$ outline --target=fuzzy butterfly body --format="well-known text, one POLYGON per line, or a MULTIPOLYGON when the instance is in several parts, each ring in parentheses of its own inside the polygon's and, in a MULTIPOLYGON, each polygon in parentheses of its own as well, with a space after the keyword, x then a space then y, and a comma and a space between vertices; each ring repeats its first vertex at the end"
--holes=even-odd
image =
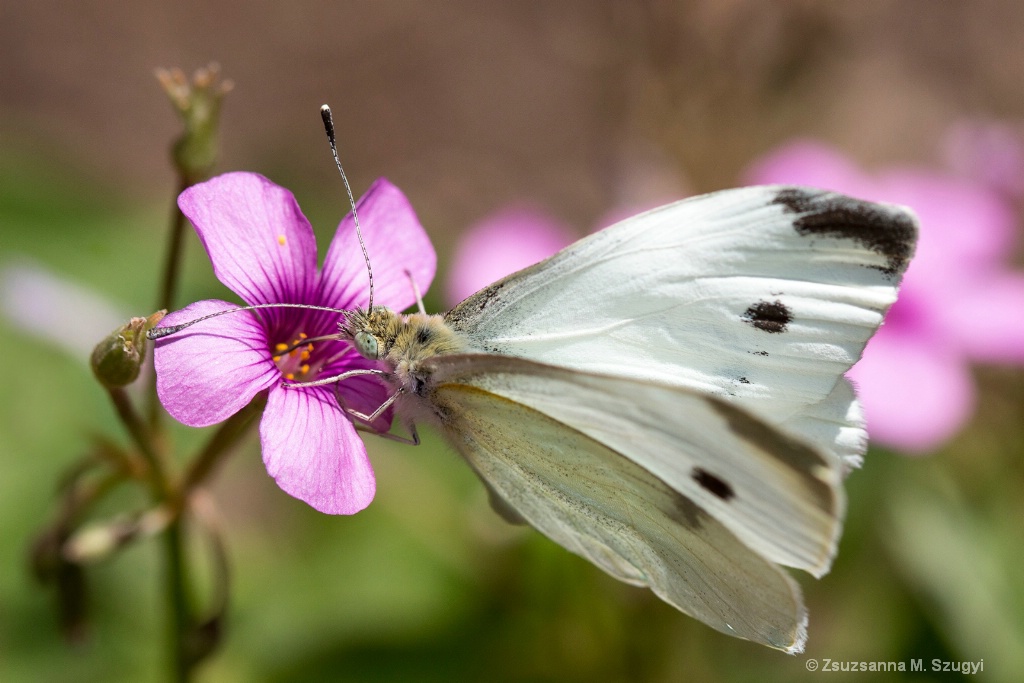
POLYGON ((858 358, 891 304, 916 243, 917 223, 910 211, 815 190, 790 187, 752 187, 696 197, 634 217, 573 244, 552 257, 481 290, 444 315, 399 314, 380 307, 348 313, 339 333, 366 357, 377 361, 399 420, 415 436, 416 423, 432 424, 459 451, 488 487, 495 510, 511 521, 524 521, 622 581, 647 586, 667 602, 719 630, 790 652, 803 650, 806 616, 799 588, 781 566, 796 567, 821 577, 831 566, 846 509, 841 479, 866 451, 866 432, 853 389, 842 376, 858 358))

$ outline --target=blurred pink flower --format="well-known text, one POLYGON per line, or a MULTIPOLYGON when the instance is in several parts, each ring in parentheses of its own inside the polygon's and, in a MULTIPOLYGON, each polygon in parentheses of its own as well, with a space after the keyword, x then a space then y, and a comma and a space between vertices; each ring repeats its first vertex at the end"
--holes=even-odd
POLYGON ((1024 141, 1018 127, 1007 123, 969 120, 954 125, 945 136, 943 150, 946 163, 954 172, 985 184, 1012 197, 1024 196, 1024 141))
POLYGON ((545 259, 577 239, 570 228, 537 208, 526 206, 511 206, 492 214, 470 228, 460 241, 454 255, 447 282, 446 293, 449 305, 453 305, 500 278, 545 259))
POLYGON ((972 362, 1024 364, 1024 272, 1011 270, 1007 263, 1015 248, 1016 218, 1010 206, 986 183, 931 169, 893 167, 869 176, 836 151, 815 141, 796 141, 754 163, 743 180, 752 183, 792 183, 835 190, 867 199, 906 205, 917 211, 921 221, 920 243, 905 278, 899 297, 879 332, 868 345, 863 358, 849 373, 859 387, 871 436, 879 442, 908 452, 923 453, 933 450, 955 434, 971 416, 975 405, 975 386, 968 366, 972 362))

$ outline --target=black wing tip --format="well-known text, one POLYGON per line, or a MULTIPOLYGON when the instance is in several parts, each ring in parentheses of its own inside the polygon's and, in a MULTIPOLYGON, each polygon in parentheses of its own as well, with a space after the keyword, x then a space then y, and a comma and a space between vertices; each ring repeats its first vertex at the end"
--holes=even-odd
POLYGON ((914 252, 918 233, 918 220, 910 208, 867 201, 834 192, 797 187, 781 187, 777 192, 771 203, 782 206, 785 211, 795 214, 794 228, 801 236, 819 236, 851 239, 885 258, 888 263, 878 269, 886 275, 898 278, 905 271, 914 252))

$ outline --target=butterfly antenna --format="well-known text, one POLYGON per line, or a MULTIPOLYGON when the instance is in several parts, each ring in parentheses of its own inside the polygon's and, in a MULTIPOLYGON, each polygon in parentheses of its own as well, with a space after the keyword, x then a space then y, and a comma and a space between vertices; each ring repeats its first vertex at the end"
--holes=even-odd
POLYGON ((238 312, 274 308, 294 308, 323 311, 334 313, 347 314, 345 310, 306 304, 272 303, 270 304, 261 304, 238 307, 215 312, 177 325, 151 328, 147 333, 147 338, 151 340, 159 339, 176 333, 197 323, 219 316, 238 312))
POLYGON ((368 310, 373 311, 373 300, 374 286, 372 270, 366 246, 362 236, 355 203, 352 191, 341 163, 337 149, 334 126, 330 107, 326 104, 321 107, 321 115, 334 159, 344 184, 351 207, 351 211, 357 235, 367 268, 369 281, 369 301, 368 310))

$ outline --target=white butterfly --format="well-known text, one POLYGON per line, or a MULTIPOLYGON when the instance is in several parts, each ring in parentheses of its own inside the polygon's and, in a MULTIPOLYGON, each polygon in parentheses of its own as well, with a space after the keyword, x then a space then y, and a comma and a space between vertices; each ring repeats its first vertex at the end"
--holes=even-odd
MULTIPOLYGON (((852 386, 844 378, 896 298, 897 287, 916 246, 917 222, 910 210, 811 189, 771 186, 729 190, 685 200, 633 217, 575 243, 550 258, 483 289, 443 315, 401 314, 371 304, 367 310, 347 311, 338 335, 380 366, 295 386, 318 385, 372 373, 391 390, 389 398, 370 416, 349 411, 365 430, 390 406, 417 444, 416 424, 431 424, 467 461, 487 486, 494 508, 509 521, 527 523, 622 581, 651 588, 663 601, 723 632, 793 653, 804 649, 807 616, 799 588, 782 566, 804 569, 819 578, 830 569, 845 512, 842 477, 860 461, 868 442, 852 386)), ((150 332, 150 338, 171 334, 206 317, 150 332)), ((329 109, 323 116, 334 148, 329 109)))
POLYGON ((415 424, 433 425, 486 483, 495 509, 511 521, 525 522, 624 582, 648 586, 663 600, 720 631, 794 653, 803 649, 807 616, 798 586, 780 566, 797 567, 819 577, 829 570, 845 514, 842 478, 866 450, 866 431, 851 385, 843 378, 892 303, 916 242, 917 222, 908 210, 815 190, 791 187, 750 187, 696 197, 644 213, 581 240, 548 259, 481 290, 444 315, 399 314, 380 307, 349 313, 340 333, 364 356, 382 362, 379 378, 391 388, 396 415, 416 440, 415 424))

